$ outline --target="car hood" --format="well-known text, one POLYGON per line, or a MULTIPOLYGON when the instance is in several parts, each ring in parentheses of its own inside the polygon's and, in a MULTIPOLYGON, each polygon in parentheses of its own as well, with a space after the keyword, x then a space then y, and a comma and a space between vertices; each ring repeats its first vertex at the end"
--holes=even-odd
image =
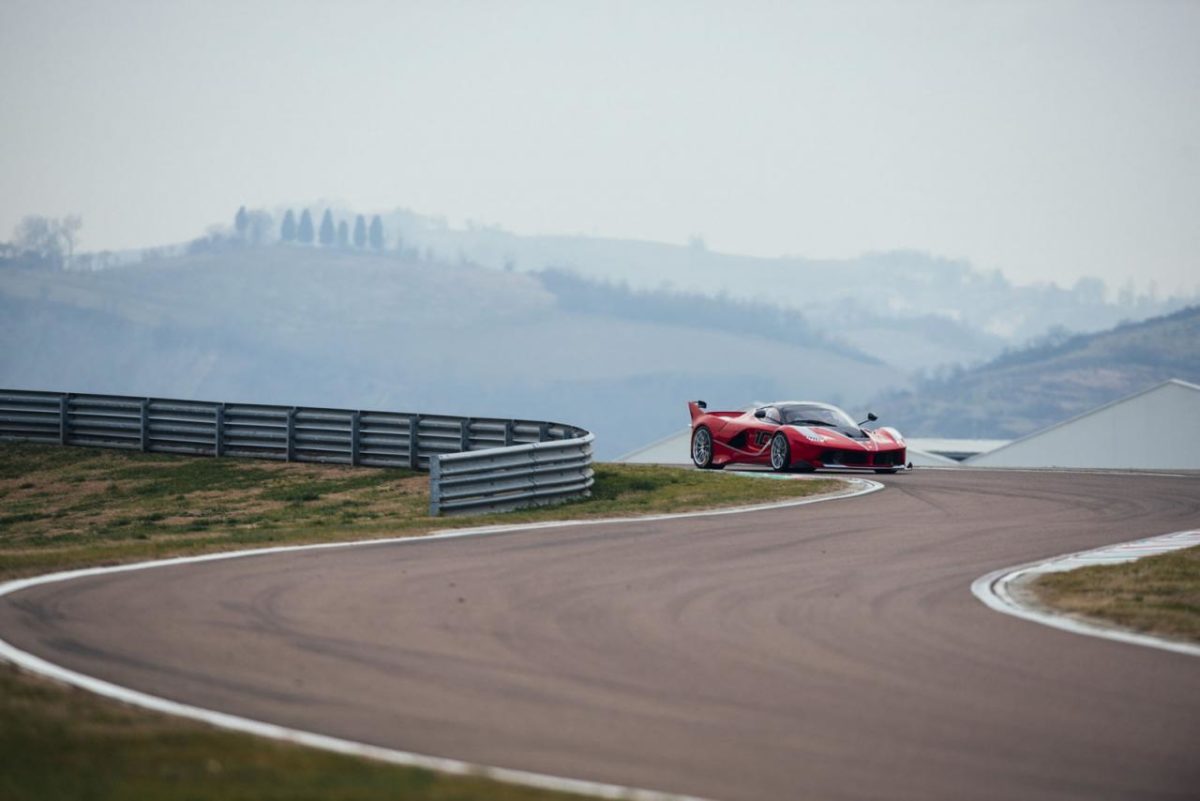
POLYGON ((886 427, 872 430, 860 429, 847 429, 829 426, 804 426, 788 425, 786 427, 794 430, 806 440, 815 444, 824 444, 832 447, 851 448, 866 450, 876 450, 881 447, 896 447, 904 445, 903 437, 894 428, 886 427))

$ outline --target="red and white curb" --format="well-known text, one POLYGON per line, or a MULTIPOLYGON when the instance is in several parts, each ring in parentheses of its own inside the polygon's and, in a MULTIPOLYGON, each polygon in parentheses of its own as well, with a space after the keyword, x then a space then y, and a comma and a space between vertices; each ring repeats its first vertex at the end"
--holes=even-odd
POLYGON ((1156 636, 1124 630, 1070 615, 1054 613, 1022 601, 1014 591, 1014 587, 1044 574, 1067 571, 1088 566, 1126 563, 1145 557, 1200 545, 1200 530, 1188 530, 1061 556, 1040 562, 998 570, 981 577, 971 584, 972 593, 993 610, 1070 632, 1165 650, 1200 657, 1200 645, 1164 639, 1156 636))
MULTIPOLYGON (((475 776, 515 784, 600 798, 633 801, 707 801, 702 798, 523 771, 398 750, 300 730, 181 703, 118 685, 65 668, 22 650, 0 638, 0 660, 11 662, 23 669, 125 703, 232 730, 334 752, 455 775, 475 776)), ((0 597, 35 586, 77 578, 185 564, 299 551, 308 551, 384 544, 402 545, 548 528, 560 528, 708 517, 794 507, 869 494, 884 489, 884 485, 864 478, 841 479, 851 485, 848 490, 816 497, 738 507, 692 512, 615 518, 571 520, 530 524, 499 525, 444 531, 422 536, 263 548, 59 572, 0 584, 0 597)))

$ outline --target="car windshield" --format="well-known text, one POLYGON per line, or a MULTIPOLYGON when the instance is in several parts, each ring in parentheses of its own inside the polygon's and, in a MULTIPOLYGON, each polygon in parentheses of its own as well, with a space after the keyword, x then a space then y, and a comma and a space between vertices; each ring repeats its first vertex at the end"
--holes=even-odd
POLYGON ((799 425, 814 425, 850 428, 854 429, 858 428, 858 424, 843 411, 835 407, 813 404, 785 404, 778 406, 784 424, 799 425))

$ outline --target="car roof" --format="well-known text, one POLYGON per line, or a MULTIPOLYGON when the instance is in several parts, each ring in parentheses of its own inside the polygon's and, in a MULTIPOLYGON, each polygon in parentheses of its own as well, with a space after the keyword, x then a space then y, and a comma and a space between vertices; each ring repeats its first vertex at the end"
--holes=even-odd
POLYGON ((814 406, 832 409, 839 409, 840 407, 827 403, 812 401, 805 401, 788 400, 784 401, 778 401, 762 404, 765 406, 802 405, 814 406))

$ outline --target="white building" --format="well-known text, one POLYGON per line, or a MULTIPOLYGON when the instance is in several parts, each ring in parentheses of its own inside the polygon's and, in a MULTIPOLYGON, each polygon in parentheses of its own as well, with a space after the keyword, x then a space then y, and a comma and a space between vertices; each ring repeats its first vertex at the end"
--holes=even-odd
POLYGON ((1029 435, 1003 446, 967 459, 965 465, 973 467, 1018 467, 1033 468, 1056 467, 1080 468, 1200 470, 1200 386, 1177 379, 1171 379, 1156 386, 1029 435))
POLYGON ((927 453, 957 462, 961 462, 972 457, 998 448, 1007 444, 1012 440, 1004 439, 975 439, 953 438, 907 437, 906 441, 910 450, 927 453))
POLYGON ((691 429, 690 428, 647 445, 618 458, 616 461, 622 463, 669 465, 691 465, 690 444, 691 429))

